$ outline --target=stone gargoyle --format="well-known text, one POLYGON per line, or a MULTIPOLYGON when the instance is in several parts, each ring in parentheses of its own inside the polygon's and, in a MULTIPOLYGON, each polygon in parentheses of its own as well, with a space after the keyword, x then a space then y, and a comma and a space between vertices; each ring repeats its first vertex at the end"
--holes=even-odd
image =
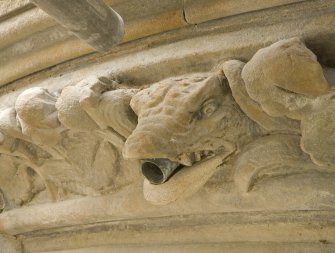
POLYGON ((335 168, 335 140, 334 136, 335 122, 332 112, 335 106, 333 93, 331 88, 334 83, 334 70, 321 67, 316 57, 298 37, 280 41, 266 48, 259 50, 247 64, 237 60, 229 60, 220 65, 217 72, 199 73, 166 79, 136 94, 129 103, 138 117, 138 125, 127 139, 123 152, 124 157, 142 160, 142 172, 151 183, 145 182, 144 191, 147 199, 155 203, 163 204, 196 191, 212 174, 210 167, 215 167, 221 163, 233 163, 235 171, 235 182, 242 191, 250 191, 258 178, 265 176, 291 174, 313 169, 330 172, 335 168), (173 178, 163 185, 154 186, 165 181, 183 166, 186 167, 175 174, 173 178))
POLYGON ((247 64, 235 59, 220 64, 213 72, 194 73, 166 79, 144 88, 132 89, 106 78, 88 78, 75 85, 66 87, 59 93, 52 93, 42 88, 30 88, 18 96, 15 106, 0 113, 0 153, 17 157, 23 160, 41 176, 51 190, 56 187, 65 187, 80 194, 95 194, 99 192, 107 192, 111 185, 125 185, 135 179, 140 166, 145 177, 144 192, 146 199, 157 204, 166 204, 196 191, 211 177, 220 164, 231 164, 234 168, 236 185, 244 192, 251 190, 257 179, 266 176, 300 173, 308 170, 335 171, 335 139, 333 131, 335 127, 335 108, 333 87, 335 78, 334 70, 321 67, 313 53, 297 38, 280 41, 258 51, 247 64), (121 183, 112 181, 116 176, 121 183), (128 180, 121 179, 126 177, 133 178, 128 180))

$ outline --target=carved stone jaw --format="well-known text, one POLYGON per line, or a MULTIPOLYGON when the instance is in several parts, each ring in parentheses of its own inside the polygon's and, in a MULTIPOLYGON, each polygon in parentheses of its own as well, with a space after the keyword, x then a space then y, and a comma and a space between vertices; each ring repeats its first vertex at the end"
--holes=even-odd
POLYGON ((157 185, 162 184, 169 180, 169 179, 174 173, 180 169, 182 169, 186 166, 187 167, 193 166, 204 160, 206 160, 216 155, 213 153, 215 152, 206 150, 207 151, 201 151, 189 153, 184 153, 178 156, 178 162, 167 159, 154 158, 152 159, 142 159, 142 173, 147 180, 152 184, 157 185))
POLYGON ((191 166, 195 163, 199 162, 202 160, 206 159, 206 158, 214 156, 214 152, 211 150, 201 150, 203 151, 198 151, 190 153, 183 153, 177 157, 179 163, 186 166, 191 166))
POLYGON ((193 194, 199 190, 208 180, 214 173, 217 169, 219 165, 223 163, 225 159, 232 155, 237 149, 232 149, 202 160, 189 167, 185 167, 177 172, 176 174, 163 184, 157 185, 151 184, 148 179, 144 179, 143 190, 144 195, 145 199, 155 205, 166 205, 179 199, 185 198, 193 194))

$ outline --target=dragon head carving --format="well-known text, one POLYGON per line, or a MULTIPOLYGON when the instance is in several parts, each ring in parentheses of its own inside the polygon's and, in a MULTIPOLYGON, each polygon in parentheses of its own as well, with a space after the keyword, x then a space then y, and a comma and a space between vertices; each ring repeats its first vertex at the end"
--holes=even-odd
POLYGON ((150 87, 139 92, 132 98, 130 105, 138 117, 138 123, 135 129, 126 141, 123 153, 125 158, 140 159, 167 159, 178 164, 189 166, 209 156, 214 155, 224 149, 230 144, 236 144, 243 134, 250 133, 249 129, 246 131, 245 127, 249 127, 250 120, 242 113, 233 99, 230 92, 229 87, 222 73, 198 73, 167 79, 152 85, 150 87))

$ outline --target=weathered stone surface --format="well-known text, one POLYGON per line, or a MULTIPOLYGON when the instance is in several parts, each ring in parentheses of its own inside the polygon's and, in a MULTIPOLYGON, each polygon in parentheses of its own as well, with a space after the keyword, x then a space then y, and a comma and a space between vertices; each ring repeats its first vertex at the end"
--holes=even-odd
POLYGON ((221 65, 224 71, 224 74, 229 81, 229 85, 231 89, 232 94, 235 100, 238 104, 241 109, 245 112, 248 117, 252 119, 265 129, 270 131, 274 131, 279 130, 285 132, 299 132, 299 122, 285 117, 272 117, 264 111, 260 104, 256 101, 250 98, 246 88, 245 82, 242 77, 242 71, 245 65, 246 64, 242 62, 237 60, 231 60, 226 62, 221 65))
MULTIPOLYGON (((78 40, 50 19, 31 9, 28 16, 33 14, 45 21, 45 25, 35 24, 31 34, 15 29, 1 43, 0 61, 3 80, 31 75, 0 88, 0 232, 15 235, 25 252, 160 251, 193 251, 221 252, 231 247, 235 252, 289 250, 332 252, 334 248, 334 219, 335 187, 333 121, 333 88, 335 83, 334 2, 329 0, 286 2, 265 2, 249 11, 243 3, 238 16, 234 6, 226 5, 228 12, 218 19, 192 25, 186 23, 191 2, 178 0, 159 2, 153 0, 106 1, 126 19, 126 42, 107 54, 91 54, 34 74, 37 69, 93 51, 83 43, 74 46, 78 40)), ((25 11, 12 17, 6 15, 7 29, 24 24, 25 11)), ((199 19, 208 9, 214 19, 218 13, 210 9, 218 3, 208 2, 207 10, 199 11, 199 19)))
POLYGON ((51 18, 46 13, 41 10, 37 8, 32 8, 9 19, 5 20, 0 23, 0 30, 1 38, 0 44, 1 48, 5 48, 12 45, 17 42, 21 41, 30 36, 36 33, 41 32, 51 27, 56 25, 56 21, 51 18))
MULTIPOLYGON (((4 52, 0 59, 8 59, 0 63, 1 67, 0 72, 0 85, 5 84, 29 74, 86 54, 93 53, 92 49, 84 43, 78 40, 76 37, 66 33, 59 38, 59 33, 64 33, 64 29, 59 26, 55 26, 56 22, 50 17, 35 8, 17 16, 13 17, 13 24, 12 19, 0 24, 1 37, 5 38, 0 43, 10 41, 6 46, 14 47, 8 53, 4 52), (19 25, 14 25, 16 19, 21 20, 19 25), (26 44, 24 46, 18 46, 14 42, 26 44), (20 48, 19 53, 15 53, 18 47, 20 48), (37 30, 42 33, 36 33, 37 30)), ((176 29, 184 26, 187 24, 183 17, 183 9, 180 0, 158 2, 154 0, 142 1, 114 1, 107 2, 122 16, 125 22, 125 34, 124 41, 131 41, 151 35, 176 29)), ((284 5, 279 9, 269 9, 263 10, 254 15, 250 13, 224 21, 220 24, 220 28, 227 32, 235 30, 244 29, 253 24, 256 26, 262 26, 276 23, 280 23, 281 18, 285 15, 285 22, 298 19, 302 20, 317 15, 325 14, 332 10, 332 1, 323 1, 319 0, 315 2, 306 1, 295 5, 289 6, 284 5)), ((287 25, 291 27, 286 32, 287 36, 278 34, 277 39, 299 35, 304 28, 287 25)), ((203 32, 214 31, 213 28, 207 27, 203 30, 198 23, 195 35, 203 32)), ((326 34, 319 29, 327 30, 332 27, 325 25, 317 27, 320 34, 326 34)), ((324 50, 323 42, 320 44, 318 40, 322 37, 317 37, 317 51, 324 50)), ((165 34, 162 39, 164 41, 171 36, 165 34)), ((330 44, 327 51, 328 55, 335 55, 329 50, 330 44)), ((264 34, 266 38, 271 34, 264 34)), ((151 45, 150 41, 146 46, 151 45)), ((113 50, 118 51, 119 47, 113 50)), ((316 19, 320 22, 320 17, 316 19)), ((301 21, 299 25, 304 25, 301 21)), ((192 27, 190 31, 195 31, 192 27)), ((316 26, 317 22, 312 24, 316 26)))
POLYGON ((138 117, 138 123, 135 129, 127 139, 123 153, 126 158, 138 159, 155 158, 165 158, 185 164, 190 165, 199 160, 198 156, 209 156, 200 152, 213 152, 223 146, 228 149, 235 145, 235 142, 245 142, 248 137, 244 137, 243 133, 249 132, 250 137, 259 130, 241 113, 229 94, 228 87, 223 84, 223 76, 219 73, 199 73, 197 74, 177 77, 168 79, 153 85, 149 88, 141 91, 132 98, 130 105, 138 117), (237 125, 239 121, 240 127, 237 129, 231 126, 237 125), (237 140, 239 135, 240 140, 237 140))
POLYGON ((291 38, 293 39, 283 40, 257 52, 249 62, 244 67, 241 74, 244 81, 246 89, 251 98, 260 104, 263 110, 270 115, 276 117, 286 116, 295 119, 301 119, 301 114, 309 110, 308 106, 312 99, 328 92, 330 86, 324 76, 321 65, 317 61, 316 56, 309 50, 305 46, 299 38, 291 38))
POLYGON ((185 17, 188 23, 195 24, 210 20, 231 16, 247 12, 284 5, 292 3, 301 2, 305 0, 261 0, 243 1, 245 2, 230 0, 224 0, 220 1, 212 0, 185 0, 184 5, 185 17))
MULTIPOLYGON (((92 53, 93 49, 85 43, 81 41, 63 28, 52 18, 38 8, 34 8, 19 15, 0 23, 0 35, 3 39, 0 42, 0 61, 1 69, 0 82, 2 85, 29 74, 86 54, 92 53)), ((181 4, 178 0, 164 2, 160 3, 154 0, 141 1, 129 1, 123 2, 111 1, 107 2, 123 17, 125 24, 125 30, 124 41, 130 41, 183 26, 186 24, 183 18, 181 4)))
POLYGON ((236 242, 234 243, 203 243, 199 244, 195 243, 174 245, 158 245, 138 246, 140 245, 132 246, 133 245, 125 246, 110 246, 71 250, 59 251, 55 252, 53 251, 47 253, 90 253, 93 251, 97 253, 108 253, 112 251, 116 253, 123 253, 134 252, 145 253, 150 252, 173 253, 177 252, 190 253, 223 253, 221 252, 240 253, 250 252, 265 253, 271 252, 280 253, 287 253, 296 252, 313 253, 317 252, 332 253, 334 249, 334 244, 314 243, 249 243, 240 243, 236 242))
POLYGON ((14 235, 42 230, 73 226, 78 226, 86 224, 101 223, 108 221, 118 221, 128 219, 135 220, 141 218, 152 219, 169 216, 180 216, 191 214, 232 213, 236 212, 243 216, 248 214, 248 212, 258 210, 266 210, 271 213, 299 210, 305 211, 312 210, 317 213, 324 209, 332 212, 335 199, 335 194, 333 190, 335 186, 333 175, 329 173, 307 172, 273 178, 269 177, 261 178, 250 192, 241 194, 233 180, 233 171, 225 166, 219 168, 206 184, 193 194, 184 199, 180 199, 167 205, 159 206, 153 205, 143 198, 143 181, 141 180, 135 184, 121 189, 115 193, 103 196, 78 198, 54 203, 35 204, 5 212, 0 215, 0 229, 5 232, 14 235))
POLYGON ((0 253, 21 253, 21 242, 14 237, 13 237, 6 235, 0 234, 0 253))
MULTIPOLYGON (((220 65, 221 71, 192 74, 170 78, 141 89, 121 89, 121 84, 114 80, 103 77, 90 77, 75 85, 68 86, 53 94, 42 88, 35 87, 27 90, 19 95, 16 101, 14 110, 9 108, 3 111, 1 120, 3 154, 11 156, 18 156, 26 166, 30 167, 41 176, 52 198, 57 198, 57 188, 70 193, 91 195, 97 193, 101 193, 131 182, 135 177, 120 179, 118 171, 127 171, 140 160, 145 161, 142 165, 143 174, 154 184, 164 183, 177 168, 194 165, 201 161, 223 153, 228 153, 218 164, 232 164, 236 171, 235 183, 244 191, 249 191, 256 181, 265 176, 284 175, 311 170, 322 170, 300 151, 299 142, 299 128, 285 130, 293 136, 283 134, 284 127, 266 129, 256 123, 260 118, 253 121, 254 116, 243 103, 241 109, 248 109, 245 115, 238 105, 242 101, 237 92, 231 93, 230 87, 245 86, 244 96, 260 105, 256 110, 263 111, 270 117, 286 116, 298 120, 309 114, 313 101, 321 96, 319 89, 323 93, 327 92, 328 86, 321 67, 313 55, 300 40, 294 38, 275 43, 269 47, 259 50, 248 63, 240 65, 235 61, 220 65), (293 74, 287 75, 283 67, 281 73, 274 72, 275 67, 287 61, 288 54, 294 65, 289 66, 293 74), (88 176, 95 170, 100 171, 104 176, 95 175, 90 183, 88 176), (115 165, 110 167, 113 171, 108 177, 103 168, 108 168, 110 161, 115 165), (304 103, 299 102, 295 97, 311 95, 304 103), (237 164, 229 162, 228 156, 238 157, 237 164), (176 163, 175 167, 166 174, 169 163, 176 163), (75 152, 81 152, 86 155, 85 159, 78 157, 75 152), (161 158, 168 162, 158 165, 161 158), (304 74, 306 68, 309 75, 307 79, 304 74), (85 149, 75 144, 85 144, 85 149), (87 175, 81 175, 80 171, 86 171, 87 175), (301 68, 299 64, 306 64, 305 68, 301 68), (278 93, 272 94, 274 89, 278 89, 278 93), (274 138, 268 138, 268 134, 273 134, 274 138), (234 85, 238 78, 243 80, 234 85), (235 67, 238 71, 231 74, 235 67), (63 166, 61 170, 55 166, 63 166), (276 98, 277 102, 270 104, 276 98)), ((156 204, 165 204, 178 199, 187 191, 187 182, 168 186, 162 186, 163 189, 146 187, 146 197, 156 204), (152 195, 160 192, 164 195, 161 199, 152 195)), ((308 149, 307 153, 314 157, 318 151, 308 149)), ((175 177, 182 177, 177 171, 175 177)))
POLYGON ((9 0, 11 1, 3 0, 5 1, 0 1, 0 20, 8 18, 8 16, 12 16, 19 12, 23 11, 27 9, 33 8, 33 5, 28 1, 30 0, 9 0))
POLYGON ((334 91, 331 91, 330 94, 325 95, 320 97, 313 102, 311 111, 303 116, 301 128, 302 128, 302 136, 301 143, 302 149, 306 152, 310 154, 312 160, 317 164, 323 167, 333 168, 335 164, 335 158, 331 148, 335 146, 333 135, 334 137, 334 127, 335 119, 333 115, 333 111, 335 107, 334 95, 334 91))
MULTIPOLYGON (((281 174, 285 175, 310 170, 324 170, 317 161, 313 166, 309 158, 291 150, 300 146, 295 142, 293 149, 284 141, 287 135, 282 135, 283 127, 268 129, 256 124, 260 119, 253 120, 254 116, 248 109, 245 115, 240 109, 237 103, 242 101, 236 92, 231 93, 229 86, 246 86, 244 96, 260 105, 257 110, 262 110, 270 117, 286 116, 299 121, 309 113, 315 99, 320 99, 319 90, 303 103, 295 100, 295 96, 306 96, 305 89, 309 92, 314 90, 302 86, 306 79, 304 75, 305 68, 290 66, 294 71, 295 75, 285 77, 273 71, 266 72, 264 65, 277 66, 288 54, 283 48, 289 50, 290 58, 301 60, 302 52, 307 52, 306 62, 312 59, 312 64, 317 71, 308 71, 310 76, 307 80, 320 80, 322 93, 327 92, 328 86, 321 67, 313 55, 299 39, 290 39, 279 42, 259 51, 246 65, 226 64, 218 65, 224 71, 199 73, 169 78, 141 90, 120 88, 124 85, 106 77, 91 77, 75 85, 68 86, 53 94, 42 88, 31 88, 20 94, 16 100, 14 110, 10 108, 3 110, 1 120, 3 140, 3 154, 20 158, 24 165, 31 168, 42 178, 49 193, 52 198, 67 198, 65 193, 59 194, 60 190, 73 194, 91 195, 113 190, 130 183, 138 177, 120 178, 123 172, 129 175, 131 166, 137 166, 137 160, 156 159, 166 159, 184 166, 191 166, 208 157, 218 155, 223 151, 238 157, 243 157, 244 145, 263 138, 270 134, 279 134, 275 138, 279 143, 278 158, 265 148, 261 152, 257 145, 271 147, 271 138, 255 143, 257 152, 251 152, 255 166, 243 165, 237 171, 235 180, 240 187, 246 191, 261 177, 281 174), (269 91, 273 92, 276 87, 283 87, 278 90, 280 96, 273 94, 273 100, 278 99, 278 103, 268 104, 269 91), (304 106, 298 117, 296 111, 300 104, 304 106), (113 164, 110 176, 107 171, 109 164, 113 164), (263 55, 262 61, 257 61, 259 53, 263 55), (293 162, 283 157, 292 155, 293 162), (243 78, 242 82, 235 84, 237 78, 243 78), (271 112, 276 110, 282 113, 278 115, 271 112), (297 167, 287 171, 287 166, 297 167), (291 50, 291 44, 299 50, 291 50), (80 157, 79 152, 85 155, 85 159, 80 157), (233 75, 234 67, 239 70, 233 75), (269 162, 263 159, 271 156, 269 162), (89 177, 94 170, 94 178, 89 177), (303 168, 298 165, 300 160, 303 168), (233 95, 237 95, 236 102, 233 95)), ((172 185, 168 191, 173 193, 167 198, 174 201, 180 197, 188 186, 184 184, 182 189, 172 185)), ((293 122, 294 129, 287 128, 285 132, 299 136, 298 122, 293 122)), ((152 173, 160 173, 165 169, 157 167, 153 162, 152 173)), ((308 149, 307 153, 314 158, 320 151, 308 149)), ((155 204, 168 203, 167 199, 161 200, 155 196, 155 204)), ((147 189, 146 196, 152 196, 150 191, 161 192, 159 189, 147 189)), ((234 164, 228 159, 221 163, 234 164)), ((311 88, 315 82, 308 83, 311 88)), ((242 110, 248 108, 242 104, 242 110)), ((164 179, 161 183, 168 179, 168 174, 164 179)), ((323 110, 319 107, 312 110, 323 110)))
POLYGON ((242 243, 254 244, 251 249, 269 249, 271 244, 278 245, 292 244, 295 249, 308 250, 309 246, 313 249, 323 249, 323 245, 328 245, 324 249, 329 250, 334 249, 334 233, 333 214, 329 212, 310 212, 279 212, 275 213, 259 212, 252 212, 247 214, 233 213, 224 214, 190 215, 171 217, 164 217, 152 219, 138 219, 107 223, 103 225, 94 225, 78 228, 73 231, 65 229, 56 230, 54 234, 47 231, 34 233, 23 237, 22 239, 26 249, 33 252, 42 252, 76 248, 80 245, 83 251, 88 248, 100 250, 131 246, 156 247, 156 251, 163 245, 175 245, 174 249, 178 250, 177 244, 182 250, 184 245, 209 244, 213 245, 220 244, 222 250, 235 243, 235 248, 246 251, 242 243), (304 224, 305 219, 309 219, 309 224, 304 224), (263 244, 269 243, 268 248, 263 244), (242 244, 238 247, 237 243, 242 244))

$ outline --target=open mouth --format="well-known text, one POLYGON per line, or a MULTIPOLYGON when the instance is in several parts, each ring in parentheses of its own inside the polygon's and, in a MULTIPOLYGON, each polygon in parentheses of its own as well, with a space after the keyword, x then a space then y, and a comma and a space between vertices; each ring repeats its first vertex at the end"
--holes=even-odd
POLYGON ((209 179, 213 175, 217 168, 222 163, 236 151, 233 149, 228 151, 228 150, 222 152, 206 156, 204 154, 202 159, 191 166, 185 166, 177 167, 167 180, 163 183, 157 184, 153 184, 147 177, 144 181, 143 188, 143 193, 146 200, 155 205, 165 205, 174 201, 178 199, 186 197, 191 195, 198 191, 209 179))
POLYGON ((215 155, 212 151, 205 150, 207 151, 201 151, 189 153, 184 153, 178 156, 178 162, 163 158, 147 159, 142 159, 142 173, 150 183, 156 185, 161 184, 165 182, 175 173, 179 170, 186 166, 187 167, 193 166, 194 164, 206 159, 215 155))

